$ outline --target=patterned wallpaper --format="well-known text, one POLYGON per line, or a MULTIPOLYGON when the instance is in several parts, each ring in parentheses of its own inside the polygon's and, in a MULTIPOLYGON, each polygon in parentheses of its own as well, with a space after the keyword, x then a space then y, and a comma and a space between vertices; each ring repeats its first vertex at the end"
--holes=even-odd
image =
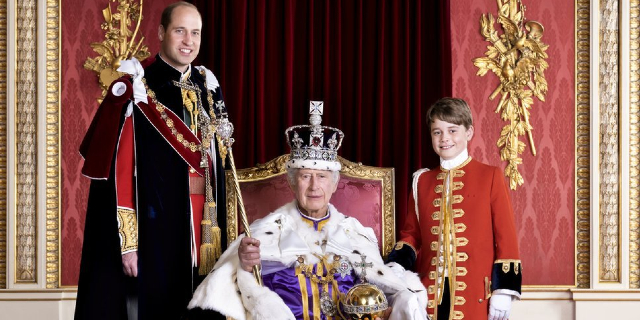
MULTIPOLYGON (((79 145, 98 106, 97 99, 100 95, 100 90, 95 73, 82 68, 86 58, 96 56, 89 43, 102 41, 105 36, 99 25, 104 22, 102 11, 111 0, 88 1, 80 0, 61 0, 61 9, 61 126, 61 184, 62 188, 61 213, 61 267, 60 282, 61 286, 76 286, 78 278, 84 226, 89 187, 89 179, 80 174, 82 159, 78 152, 79 145)), ((157 0, 143 2, 143 18, 140 29, 145 38, 145 42, 153 56, 158 51, 157 28, 160 22, 160 15, 165 6, 175 1, 171 0, 157 0)), ((111 7, 115 9, 115 4, 111 7)))
MULTIPOLYGON (((526 8, 525 19, 539 21, 545 28, 542 42, 551 45, 547 51, 549 67, 545 73, 549 89, 544 103, 534 98, 530 120, 534 129, 533 134, 538 156, 532 156, 526 139, 527 148, 522 155, 523 164, 518 167, 525 180, 524 185, 511 192, 516 218, 520 249, 524 272, 523 279, 525 285, 544 285, 573 286, 575 282, 575 97, 574 79, 575 75, 574 0, 522 0, 526 8)), ((452 51, 452 75, 453 95, 467 100, 473 111, 476 133, 470 144, 469 150, 471 155, 480 161, 504 168, 507 163, 500 160, 496 142, 505 123, 495 112, 499 97, 491 101, 487 100, 500 81, 492 72, 482 77, 476 75, 477 68, 471 63, 474 58, 484 56, 488 44, 480 34, 480 16, 489 13, 496 17, 498 12, 496 0, 454 0, 451 7, 452 51)), ((503 30, 497 25, 498 34, 503 30)))

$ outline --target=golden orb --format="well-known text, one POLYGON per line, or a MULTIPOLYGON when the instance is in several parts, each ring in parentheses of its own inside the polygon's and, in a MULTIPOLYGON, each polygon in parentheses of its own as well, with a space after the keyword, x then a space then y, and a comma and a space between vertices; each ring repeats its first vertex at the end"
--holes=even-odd
POLYGON ((372 320, 378 317, 382 317, 385 311, 388 307, 388 302, 384 293, 375 285, 367 283, 361 283, 354 286, 349 290, 344 298, 343 306, 345 311, 352 320, 372 320))

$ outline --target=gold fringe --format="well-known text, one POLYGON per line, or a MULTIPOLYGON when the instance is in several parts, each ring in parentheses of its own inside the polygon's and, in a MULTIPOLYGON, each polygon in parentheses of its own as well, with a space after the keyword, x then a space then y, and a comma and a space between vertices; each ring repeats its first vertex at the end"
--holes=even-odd
POLYGON ((213 268, 216 259, 212 259, 214 252, 214 245, 207 243, 203 243, 200 247, 200 256, 199 275, 207 275, 213 268))
MULTIPOLYGON (((211 232, 211 242, 209 243, 203 241, 200 247, 200 254, 199 275, 207 275, 213 268, 216 262, 221 256, 221 230, 218 226, 214 226, 210 228, 211 232)), ((206 228, 210 222, 206 223, 205 221, 203 228, 206 228)))
POLYGON ((212 234, 212 240, 214 264, 220 257, 222 252, 221 251, 221 229, 217 226, 213 226, 211 230, 212 234))

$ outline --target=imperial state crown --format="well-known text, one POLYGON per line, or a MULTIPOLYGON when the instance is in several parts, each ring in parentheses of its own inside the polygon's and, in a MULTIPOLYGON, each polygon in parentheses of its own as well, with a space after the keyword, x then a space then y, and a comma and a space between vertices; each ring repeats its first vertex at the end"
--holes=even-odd
POLYGON ((309 116, 310 125, 298 125, 290 127, 284 132, 288 143, 291 149, 290 159, 286 164, 287 168, 311 169, 337 171, 341 170, 341 165, 337 158, 337 150, 340 148, 344 135, 342 131, 333 127, 321 126, 323 111, 323 101, 310 101, 310 107, 309 116))

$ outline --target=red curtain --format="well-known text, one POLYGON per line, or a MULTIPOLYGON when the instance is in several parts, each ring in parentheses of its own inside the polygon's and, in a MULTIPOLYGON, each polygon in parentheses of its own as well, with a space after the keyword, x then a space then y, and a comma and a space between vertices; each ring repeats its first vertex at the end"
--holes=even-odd
POLYGON ((286 128, 295 124, 307 124, 309 100, 324 100, 323 124, 344 130, 345 138, 339 154, 347 159, 368 165, 394 167, 396 175, 396 213, 398 226, 404 221, 412 173, 419 168, 436 166, 439 160, 432 150, 428 130, 425 126, 424 114, 431 103, 442 97, 451 95, 451 81, 449 1, 399 0, 272 0, 266 1, 244 0, 193 0, 203 15, 203 41, 199 61, 213 70, 220 82, 231 119, 235 126, 234 156, 238 168, 249 167, 288 152, 284 134, 286 128))

